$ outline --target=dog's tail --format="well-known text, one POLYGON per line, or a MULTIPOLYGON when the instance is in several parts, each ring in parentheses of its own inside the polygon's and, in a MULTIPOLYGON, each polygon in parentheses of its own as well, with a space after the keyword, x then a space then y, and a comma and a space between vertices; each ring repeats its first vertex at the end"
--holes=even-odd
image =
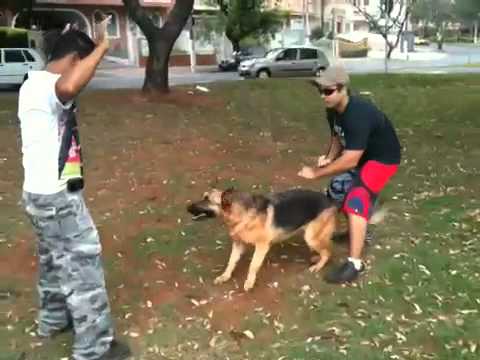
POLYGON ((376 225, 382 223, 385 219, 388 214, 389 210, 387 207, 382 207, 375 211, 371 217, 368 222, 369 224, 376 225))

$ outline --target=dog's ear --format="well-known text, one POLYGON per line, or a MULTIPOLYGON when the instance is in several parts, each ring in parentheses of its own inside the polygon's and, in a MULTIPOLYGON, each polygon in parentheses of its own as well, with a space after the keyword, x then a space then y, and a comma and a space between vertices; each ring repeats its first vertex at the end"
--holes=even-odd
POLYGON ((232 203, 232 195, 234 191, 234 187, 230 187, 222 193, 221 198, 221 206, 224 211, 228 211, 231 207, 232 203))

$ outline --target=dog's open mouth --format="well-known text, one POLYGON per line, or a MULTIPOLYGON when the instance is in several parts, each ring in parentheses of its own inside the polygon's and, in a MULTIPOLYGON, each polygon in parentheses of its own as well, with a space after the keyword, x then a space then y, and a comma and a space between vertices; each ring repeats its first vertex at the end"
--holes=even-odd
POLYGON ((216 216, 215 212, 210 209, 206 209, 199 206, 195 204, 192 204, 187 207, 187 211, 192 215, 192 220, 194 221, 198 221, 207 219, 212 218, 216 216))

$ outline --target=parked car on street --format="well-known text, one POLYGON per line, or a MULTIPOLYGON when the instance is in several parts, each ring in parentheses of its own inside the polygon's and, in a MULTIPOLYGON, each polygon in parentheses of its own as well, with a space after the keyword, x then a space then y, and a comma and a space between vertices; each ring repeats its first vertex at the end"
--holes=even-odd
POLYGON ((238 72, 240 76, 250 78, 268 78, 274 76, 317 76, 329 66, 329 62, 323 51, 315 47, 305 46, 300 46, 296 47, 280 48, 271 50, 262 58, 257 58, 246 60, 240 63, 238 72))
POLYGON ((218 66, 221 71, 238 71, 238 68, 241 62, 247 60, 255 58, 262 58, 265 54, 265 50, 261 47, 254 47, 252 48, 244 48, 238 51, 234 51, 231 58, 222 60, 218 66))
POLYGON ((18 85, 22 84, 27 73, 32 70, 41 70, 44 68, 45 64, 41 56, 36 50, 28 48, 0 48, 0 84, 13 85, 18 85))
POLYGON ((426 46, 430 45, 430 41, 427 39, 419 37, 415 37, 414 44, 418 46, 426 46))
POLYGON ((249 59, 253 57, 253 55, 250 51, 246 50, 242 50, 234 52, 233 53, 231 58, 222 60, 218 65, 220 70, 223 71, 237 71, 239 66, 242 61, 249 59))

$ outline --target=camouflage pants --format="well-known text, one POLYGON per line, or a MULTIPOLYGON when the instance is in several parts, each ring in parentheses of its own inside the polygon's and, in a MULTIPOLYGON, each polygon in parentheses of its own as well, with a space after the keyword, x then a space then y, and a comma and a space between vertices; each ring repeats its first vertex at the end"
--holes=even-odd
MULTIPOLYGON (((357 176, 359 176, 359 169, 353 169, 335 176, 332 178, 326 191, 327 196, 333 200, 334 200, 338 208, 342 208, 346 197, 348 193, 357 180, 357 176)), ((373 209, 377 208, 378 197, 373 198, 373 209)))
POLYGON ((38 289, 40 306, 38 335, 47 337, 64 328, 72 321, 75 335, 73 350, 73 360, 90 360, 97 359, 107 351, 113 338, 113 328, 100 255, 101 249, 98 233, 83 199, 82 192, 70 193, 65 191, 52 195, 36 195, 28 193, 23 194, 24 206, 38 237, 38 248, 39 270, 38 289))
POLYGON ((358 173, 359 172, 355 169, 338 175, 333 177, 330 182, 329 186, 327 190, 327 196, 334 200, 338 207, 341 207, 349 190, 350 190, 358 173))

